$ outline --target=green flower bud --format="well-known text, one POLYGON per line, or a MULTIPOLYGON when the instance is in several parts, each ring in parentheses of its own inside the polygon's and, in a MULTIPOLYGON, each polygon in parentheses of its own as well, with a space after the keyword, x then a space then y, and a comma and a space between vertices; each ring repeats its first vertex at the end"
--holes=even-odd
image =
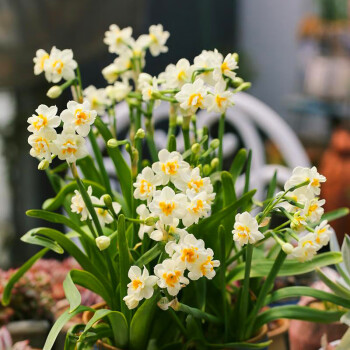
POLYGON ((238 64, 239 60, 239 55, 237 53, 233 53, 233 55, 235 59, 235 60, 238 64))
POLYGON ((290 243, 285 243, 283 244, 282 245, 282 249, 286 254, 290 254, 292 253, 294 248, 293 247, 290 243))
POLYGON ((212 168, 215 169, 218 167, 219 163, 219 159, 217 158, 213 158, 210 165, 211 165, 212 168))
POLYGON ((118 147, 118 142, 117 140, 112 138, 113 139, 109 139, 107 142, 107 147, 111 148, 115 148, 118 147))
POLYGON ((100 236, 95 239, 96 244, 100 251, 102 251, 106 249, 110 246, 110 238, 106 236, 100 236))
POLYGON ((62 93, 62 88, 59 86, 55 85, 53 86, 48 90, 47 95, 49 98, 54 99, 59 97, 62 93))
POLYGON ((150 226, 154 226, 158 220, 158 218, 152 217, 148 217, 145 221, 145 225, 150 226))
POLYGON ((213 139, 210 144, 210 148, 214 150, 215 149, 219 147, 220 143, 219 139, 213 139))
POLYGON ((112 199, 110 195, 106 194, 101 197, 101 198, 106 206, 108 207, 106 208, 110 208, 112 205, 112 199))
POLYGON ((211 171, 211 167, 207 164, 206 163, 203 167, 203 173, 206 177, 207 176, 209 175, 211 171))
POLYGON ((141 128, 139 128, 136 133, 135 135, 135 139, 143 139, 145 136, 145 131, 141 128))
POLYGON ((201 147, 199 143, 196 143, 192 145, 191 149, 192 153, 197 154, 200 152, 201 147))
POLYGON ((45 159, 41 161, 38 165, 38 170, 45 170, 49 167, 50 163, 48 160, 45 159))

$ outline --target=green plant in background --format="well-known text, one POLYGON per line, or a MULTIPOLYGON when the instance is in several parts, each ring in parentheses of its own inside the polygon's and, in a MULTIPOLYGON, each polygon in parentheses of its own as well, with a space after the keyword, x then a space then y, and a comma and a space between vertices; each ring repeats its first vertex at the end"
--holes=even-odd
POLYGON ((315 310, 298 306, 282 306, 261 311, 268 304, 292 296, 310 295, 349 308, 350 301, 342 296, 318 291, 308 287, 290 287, 271 292, 276 276, 290 276, 312 271, 316 268, 342 262, 340 252, 317 253, 329 240, 331 231, 327 221, 347 214, 346 208, 324 215, 320 193, 320 184, 326 180, 315 168, 295 168, 283 191, 276 194, 276 173, 271 181, 264 202, 254 201, 255 190, 250 190, 250 167, 252 154, 243 149, 239 151, 228 172, 223 170, 223 137, 225 129, 225 111, 234 105, 234 93, 247 89, 251 85, 236 76, 238 54, 229 54, 225 58, 217 51, 204 51, 191 63, 185 59, 170 65, 157 78, 144 73, 146 49, 154 56, 167 51, 166 42, 169 35, 160 25, 150 27, 149 33, 133 40, 131 28, 121 29, 113 24, 104 38, 110 52, 120 55, 102 72, 109 84, 105 89, 83 88, 80 72, 71 50, 61 51, 54 47, 49 54, 39 49, 35 58, 35 74, 44 73, 47 80, 56 84, 63 78, 67 82, 49 88, 48 97, 58 98, 64 89, 71 87, 73 98, 59 117, 56 106, 40 105, 28 122, 30 153, 40 161, 39 169, 45 171, 56 193, 56 197, 45 200, 41 209, 27 211, 28 216, 62 224, 70 229, 67 233, 43 227, 31 230, 22 237, 22 241, 42 246, 42 250, 34 256, 15 273, 4 290, 2 303, 9 304, 12 286, 33 264, 50 250, 60 254, 65 251, 75 258, 83 269, 68 272, 63 287, 71 307, 59 317, 50 332, 43 350, 51 349, 60 330, 73 316, 89 310, 93 315, 87 324, 78 324, 71 329, 66 340, 66 349, 89 349, 99 340, 123 349, 238 348, 265 348, 270 342, 263 340, 260 344, 246 342, 259 332, 265 324, 279 318, 291 318, 320 322, 332 322, 340 319, 344 311, 315 310), (162 100, 169 103, 169 129, 166 149, 158 150, 154 138, 153 113, 162 100), (221 114, 217 139, 209 140, 207 127, 199 130, 196 125, 196 112, 200 109, 221 114), (118 117, 115 113, 115 104, 125 100, 130 110, 130 138, 121 140, 117 138, 118 117), (101 296, 107 305, 106 309, 97 310, 81 305, 81 296, 75 285, 82 286, 101 296), (106 170, 100 147, 102 142, 113 164, 118 180, 117 191, 106 170), (178 153, 175 135, 178 127, 182 130, 185 151, 178 153), (245 184, 243 193, 236 193, 235 183, 245 168, 245 184), (284 222, 276 227, 270 226, 271 215, 281 216, 284 222), (86 136, 94 156, 88 155, 86 136), (268 239, 274 242, 270 249, 264 247, 268 239), (55 157, 64 162, 54 166, 55 157), (150 154, 149 160, 144 151, 145 144, 150 154), (121 155, 123 146, 128 156, 121 155))

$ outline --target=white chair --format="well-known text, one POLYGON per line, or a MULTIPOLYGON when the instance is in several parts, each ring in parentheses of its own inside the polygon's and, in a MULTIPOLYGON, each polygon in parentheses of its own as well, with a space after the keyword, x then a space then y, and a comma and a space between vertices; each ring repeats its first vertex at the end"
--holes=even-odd
MULTIPOLYGON (((224 158, 232 158, 237 151, 240 143, 246 148, 252 150, 252 161, 250 187, 258 189, 257 198, 262 198, 263 191, 277 169, 277 182, 282 185, 289 177, 293 168, 297 166, 311 166, 308 157, 299 140, 293 131, 283 119, 278 114, 265 104, 256 98, 244 92, 241 92, 235 95, 235 106, 227 111, 226 116, 226 124, 230 124, 237 133, 227 132, 224 137, 224 158), (261 136, 261 132, 276 145, 282 156, 285 162, 286 166, 275 164, 266 164, 265 147, 263 140, 261 136)), ((162 121, 168 119, 168 115, 169 107, 168 103, 162 102, 158 108, 154 110, 154 122, 156 126, 155 135, 155 142, 159 149, 166 147, 166 130, 157 129, 157 124, 162 121)), ((116 107, 118 130, 127 129, 129 124, 129 109, 124 101, 116 107)), ((210 130, 217 123, 221 116, 203 111, 199 111, 197 118, 197 126, 201 128, 206 125, 210 130)), ((238 193, 242 192, 244 185, 244 175, 237 180, 236 189, 238 193)), ((177 137, 177 145, 179 152, 183 151, 184 145, 181 132, 177 137)), ((108 168, 113 167, 110 164, 108 168)))

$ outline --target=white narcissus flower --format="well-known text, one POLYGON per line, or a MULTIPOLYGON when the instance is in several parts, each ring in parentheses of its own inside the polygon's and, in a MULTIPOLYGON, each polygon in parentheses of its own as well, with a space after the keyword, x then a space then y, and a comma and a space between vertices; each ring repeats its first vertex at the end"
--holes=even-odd
POLYGON ((234 95, 231 91, 227 90, 226 89, 226 83, 223 79, 215 85, 213 94, 207 94, 205 98, 205 105, 208 111, 209 112, 213 112, 222 114, 226 112, 227 108, 228 108, 234 105, 234 100, 233 102, 234 95))
POLYGON ((95 240, 96 244, 100 251, 102 251, 106 249, 110 246, 110 238, 106 236, 103 235, 98 237, 95 240))
POLYGON ((189 83, 191 80, 193 69, 190 64, 188 60, 183 58, 178 61, 175 66, 173 63, 167 66, 165 71, 162 76, 165 81, 164 86, 169 89, 174 89, 181 88, 185 83, 189 83))
POLYGON ((183 225, 186 227, 198 222, 200 218, 207 217, 211 208, 207 201, 207 196, 206 192, 201 192, 197 194, 193 194, 193 192, 187 192, 187 196, 189 200, 186 209, 186 213, 182 219, 183 225))
POLYGON ((152 56, 157 56, 161 53, 165 53, 169 50, 168 49, 165 45, 166 42, 170 35, 169 31, 165 31, 164 32, 162 24, 157 24, 159 25, 154 25, 150 26, 149 31, 150 42, 149 45, 150 52, 152 56))
POLYGON ((152 169, 155 173, 161 177, 161 184, 166 185, 170 180, 174 183, 180 181, 182 177, 182 173, 189 168, 189 164, 183 160, 181 154, 175 151, 170 153, 167 149, 163 149, 158 153, 158 157, 159 161, 152 164, 152 169))
POLYGON ((55 130, 48 132, 40 131, 29 136, 28 142, 31 146, 30 155, 37 158, 47 160, 50 164, 52 160, 51 156, 54 151, 54 147, 52 143, 57 137, 56 131, 55 130))
POLYGON ((220 261, 218 260, 213 260, 213 257, 214 253, 211 248, 207 248, 206 250, 200 252, 198 258, 194 264, 190 267, 190 270, 188 276, 191 280, 197 280, 202 277, 204 276, 209 279, 211 279, 215 276, 216 272, 215 272, 214 268, 220 266, 220 261))
POLYGON ((74 71, 77 67, 77 62, 73 58, 73 53, 71 49, 60 50, 55 47, 54 46, 51 50, 49 58, 45 60, 44 65, 45 76, 48 82, 58 83, 63 77, 66 80, 71 80, 76 76, 74 71))
POLYGON ((134 196, 137 199, 146 200, 150 201, 152 199, 153 195, 156 190, 156 187, 162 184, 162 179, 160 175, 156 175, 150 167, 145 167, 140 174, 137 175, 137 177, 136 182, 132 185, 135 187, 134 196))
POLYGON ((88 151, 87 151, 85 143, 85 139, 81 136, 75 134, 73 130, 68 129, 63 131, 61 134, 57 135, 57 138, 53 141, 52 148, 52 152, 57 155, 60 160, 65 160, 70 163, 72 163, 79 159, 80 159, 88 155, 88 151))
POLYGON ((44 132, 48 136, 49 134, 56 135, 54 128, 58 127, 60 124, 60 119, 57 115, 58 110, 56 106, 51 106, 49 107, 41 103, 35 111, 38 114, 33 114, 31 118, 30 116, 27 121, 30 124, 27 129, 31 132, 36 133, 40 131, 44 132))
MULTIPOLYGON (((155 93, 159 93, 158 82, 158 81, 157 77, 153 77, 152 80, 151 84, 146 84, 148 83, 143 84, 143 86, 141 91, 143 100, 146 101, 153 99, 152 94, 155 93)), ((158 107, 160 103, 160 100, 155 100, 154 108, 158 107)))
MULTIPOLYGON (((177 240, 182 241, 182 239, 189 233, 183 229, 178 228, 179 223, 179 219, 175 218, 174 218, 171 224, 164 224, 163 222, 159 221, 156 223, 154 231, 150 233, 150 238, 156 241, 172 241, 177 240)), ((171 256, 173 251, 168 250, 166 245, 165 251, 171 256)))
POLYGON ((257 220, 253 217, 248 212, 244 212, 244 213, 236 215, 235 220, 234 228, 232 232, 233 234, 233 239, 241 246, 242 246, 248 243, 253 244, 260 240, 264 238, 264 236, 259 230, 259 226, 257 220))
MULTIPOLYGON (((101 226, 103 227, 107 224, 109 224, 113 222, 114 221, 113 217, 109 212, 107 209, 96 207, 95 210, 99 221, 101 226)), ((100 199, 96 197, 92 196, 91 199, 92 203, 95 204, 103 206, 105 205, 104 201, 102 197, 100 199)), ((120 212, 120 207, 119 210, 120 212)))
MULTIPOLYGON (((141 204, 136 208, 136 212, 139 216, 140 220, 145 220, 150 217, 152 217, 156 218, 156 216, 152 215, 145 204, 141 204)), ((141 240, 143 240, 144 236, 145 233, 149 234, 153 231, 155 226, 151 226, 144 224, 140 224, 140 229, 139 227, 138 235, 141 240)))
POLYGON ((306 203, 303 211, 304 211, 307 218, 310 223, 318 223, 324 213, 324 208, 322 207, 325 203, 325 199, 319 200, 318 198, 314 198, 306 203))
POLYGON ((95 110, 99 115, 104 115, 106 106, 110 104, 110 102, 108 98, 107 97, 105 89, 102 88, 98 89, 94 86, 90 85, 83 91, 84 99, 84 101, 88 101, 90 103, 91 109, 95 110))
MULTIPOLYGON (((71 205, 70 207, 72 212, 75 213, 79 214, 81 216, 80 221, 84 221, 91 217, 81 194, 78 190, 73 191, 76 194, 72 197, 71 201, 71 205)), ((89 186, 87 192, 90 197, 92 197, 92 188, 93 187, 89 186)))
POLYGON ((223 59, 223 57, 221 53, 219 53, 216 49, 213 51, 209 51, 203 50, 202 53, 194 58, 194 64, 193 66, 195 70, 205 69, 209 69, 209 71, 204 72, 197 76, 204 80, 207 84, 212 85, 216 85, 214 84, 218 81, 214 78, 213 74, 213 70, 216 68, 221 66, 223 59))
POLYGON ((132 28, 128 27, 121 29, 116 24, 112 24, 111 26, 110 24, 109 30, 105 32, 105 34, 104 43, 108 45, 108 51, 111 53, 115 53, 120 54, 124 52, 128 49, 127 45, 130 43, 131 39, 132 32, 132 28))
POLYGON ((306 167, 298 167, 294 168, 292 175, 285 185, 283 189, 287 190, 294 186, 295 186, 309 180, 311 182, 306 186, 304 186, 305 190, 307 187, 312 194, 316 196, 320 194, 320 184, 326 181, 326 178, 318 173, 317 169, 314 165, 311 169, 306 167))
POLYGON ((320 225, 316 226, 314 230, 316 237, 315 242, 316 240, 316 243, 322 246, 324 246, 328 244, 330 239, 330 237, 333 233, 333 232, 330 226, 327 221, 328 220, 323 220, 320 225))
POLYGON ((142 73, 139 74, 137 82, 138 87, 141 91, 145 86, 151 85, 153 80, 153 78, 150 74, 142 72, 142 73))
POLYGON ((293 251, 292 255, 296 258, 301 262, 303 262, 311 260, 317 253, 317 251, 322 247, 316 242, 317 236, 315 233, 309 233, 299 240, 298 245, 298 246, 293 249, 293 251))
POLYGON ((169 259, 165 259, 162 263, 155 266, 154 271, 155 275, 159 278, 157 282, 160 288, 166 288, 169 294, 173 296, 177 295, 183 286, 188 284, 189 280, 184 277, 184 269, 179 266, 175 260, 169 259))
POLYGON ((112 100, 119 102, 125 99, 129 93, 132 89, 126 79, 122 82, 118 81, 114 83, 114 85, 107 86, 105 90, 108 97, 112 100))
POLYGON ((109 65, 102 70, 102 74, 109 84, 113 84, 121 75, 124 78, 128 78, 130 74, 130 70, 132 66, 131 60, 131 56, 128 54, 122 54, 124 55, 118 57, 114 60, 112 64, 109 65))
POLYGON ((205 107, 204 101, 207 94, 207 90, 202 79, 198 79, 193 83, 188 83, 184 84, 179 92, 175 96, 176 100, 178 101, 183 112, 185 116, 189 116, 195 114, 198 108, 204 109, 205 107))
POLYGON ((213 72, 213 77, 218 81, 222 80, 223 77, 227 77, 233 80, 236 76, 236 72, 234 72, 238 67, 235 55, 230 53, 226 56, 224 60, 220 66, 215 68, 213 72))
POLYGON ((33 60, 34 64, 34 74, 37 75, 41 74, 44 70, 44 66, 45 62, 49 57, 49 55, 45 50, 41 49, 40 49, 36 51, 36 58, 35 56, 33 60))
POLYGON ((174 218, 180 219, 184 216, 186 211, 187 199, 186 195, 182 194, 177 194, 170 187, 166 186, 160 192, 159 190, 154 193, 153 199, 149 206, 150 211, 154 214, 157 215, 164 224, 171 224, 174 218))
POLYGON ((302 231, 307 224, 307 218, 306 214, 304 210, 300 210, 296 212, 295 212, 293 216, 293 219, 291 224, 291 228, 299 232, 302 231))
POLYGON ((91 110, 91 105, 87 100, 81 104, 74 101, 69 101, 67 104, 67 109, 62 111, 60 116, 64 124, 64 129, 68 128, 72 128, 81 136, 85 137, 89 134, 90 130, 90 126, 94 123, 97 113, 95 110, 91 110))
POLYGON ((128 273, 128 276, 131 281, 128 286, 127 296, 122 299, 127 303, 127 305, 130 309, 135 308, 142 299, 147 299, 151 298, 154 292, 154 286, 157 284, 158 278, 157 276, 150 276, 148 271, 145 266, 142 272, 139 267, 135 266, 131 266, 128 273))

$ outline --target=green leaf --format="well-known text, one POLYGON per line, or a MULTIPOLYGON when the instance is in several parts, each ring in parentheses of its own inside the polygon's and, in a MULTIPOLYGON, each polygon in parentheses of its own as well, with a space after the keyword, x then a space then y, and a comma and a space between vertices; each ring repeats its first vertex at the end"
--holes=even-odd
POLYGON ((128 273, 130 266, 130 262, 128 245, 125 234, 125 219, 123 214, 120 214, 118 220, 118 236, 119 258, 119 265, 120 287, 120 295, 121 311, 126 317, 129 324, 131 317, 131 313, 125 303, 123 299, 127 294, 127 285, 129 281, 128 273))
POLYGON ((130 326, 130 331, 129 335, 130 339, 130 350, 142 350, 146 349, 146 348, 150 334, 150 328, 152 324, 152 320, 157 307, 156 303, 159 297, 159 292, 155 292, 153 296, 149 299, 144 301, 142 305, 138 308, 132 319, 130 326))
POLYGON ((113 330, 115 341, 115 345, 122 348, 126 347, 128 343, 128 325, 125 316, 121 312, 104 309, 97 310, 93 316, 86 325, 84 330, 79 339, 83 339, 92 326, 97 322, 101 320, 106 317, 110 319, 111 326, 113 330))
POLYGON ((176 151, 176 137, 173 135, 171 135, 169 139, 168 150, 170 152, 176 151))
MULTIPOLYGON (((311 261, 301 263, 295 260, 286 260, 279 271, 277 276, 290 276, 297 275, 313 271, 318 267, 322 267, 330 265, 336 264, 342 261, 342 254, 335 252, 327 252, 316 255, 311 261)), ((251 268, 250 277, 262 277, 267 276, 274 262, 274 259, 253 259, 251 268)), ((242 280, 244 277, 245 262, 238 265, 228 273, 227 278, 228 281, 235 280, 242 280)))
POLYGON ((243 193, 247 193, 249 189, 250 181, 250 174, 251 166, 252 154, 251 150, 249 150, 246 164, 245 177, 245 184, 243 193))
POLYGON ((347 208, 343 207, 345 208, 340 208, 326 213, 323 215, 321 220, 328 220, 329 222, 340 218, 345 216, 349 214, 349 208, 347 208))
POLYGON ((330 323, 339 321, 344 312, 338 311, 329 311, 314 309, 310 307, 306 307, 297 305, 290 305, 286 306, 280 306, 269 309, 265 311, 258 315, 256 319, 255 327, 259 328, 265 324, 274 320, 283 318, 300 320, 319 323, 330 323))
POLYGON ((159 256, 160 254, 164 249, 164 243, 162 242, 160 242, 150 249, 138 259, 135 263, 135 265, 141 267, 148 264, 149 263, 159 256))
POLYGON ((76 310, 70 313, 68 309, 58 318, 54 324, 51 329, 44 345, 43 350, 51 350, 55 342, 58 335, 66 323, 75 316, 82 312, 92 310, 91 308, 83 306, 79 306, 76 310))
MULTIPOLYGON (((95 166, 95 164, 92 157, 91 156, 87 156, 77 161, 77 166, 79 166, 83 174, 85 179, 90 180, 97 183, 101 183, 102 179, 100 175, 95 166)), ((91 132, 90 131, 89 135, 93 133, 91 132)))
MULTIPOLYGON (((132 206, 132 193, 131 189, 133 188, 132 183, 131 169, 130 169, 118 147, 112 148, 107 147, 108 154, 112 160, 118 175, 119 180, 122 192, 128 206, 130 209, 132 206)), ((113 138, 112 134, 108 128, 98 116, 95 120, 94 124, 102 136, 106 143, 113 138)))
POLYGON ((246 160, 247 154, 246 150, 243 148, 239 150, 232 163, 230 170, 232 177, 234 185, 242 171, 246 160))
MULTIPOLYGON (((57 194, 56 197, 47 199, 43 204, 42 207, 45 210, 52 211, 56 210, 63 204, 64 200, 68 194, 74 192, 74 190, 78 189, 78 184, 74 181, 66 185, 62 188, 60 190, 57 194)), ((97 196, 101 196, 106 193, 106 189, 99 184, 88 180, 82 180, 85 186, 91 186, 93 190, 93 194, 97 196)))
POLYGON ((234 186, 233 178, 231 174, 230 173, 226 171, 222 171, 221 174, 221 178, 223 189, 224 201, 224 205, 225 207, 229 205, 233 202, 237 200, 235 191, 234 186))
POLYGON ((327 292, 309 287, 303 286, 295 286, 291 287, 282 288, 274 292, 265 299, 265 305, 284 299, 293 297, 297 297, 306 296, 315 298, 322 301, 327 301, 346 308, 350 308, 350 299, 346 298, 343 298, 327 292))
POLYGON ((231 348, 236 349, 265 349, 272 343, 271 339, 270 341, 263 342, 258 344, 249 343, 245 342, 237 342, 221 344, 214 344, 206 343, 205 345, 209 348, 229 349, 231 348))
POLYGON ((14 286, 19 280, 36 262, 37 261, 45 255, 49 250, 50 249, 46 248, 41 250, 32 257, 25 263, 12 275, 11 276, 5 287, 3 291, 2 299, 2 303, 5 307, 9 304, 11 296, 11 292, 14 286))
POLYGON ((48 248, 53 251, 59 254, 63 254, 64 252, 63 248, 56 242, 52 240, 45 237, 39 235, 38 233, 38 229, 33 229, 24 234, 21 238, 21 240, 26 243, 33 244, 41 246, 45 248, 48 248))
POLYGON ((266 198, 267 200, 272 198, 274 195, 277 185, 277 170, 276 170, 269 184, 266 198))
POLYGON ((325 275, 321 270, 322 269, 317 268, 316 271, 316 272, 321 280, 336 294, 341 297, 346 298, 350 298, 350 290, 347 289, 340 284, 336 282, 334 282, 325 275))
POLYGON ((70 313, 74 311, 80 306, 81 302, 81 297, 80 293, 72 280, 70 272, 66 275, 66 277, 63 283, 63 287, 64 289, 65 295, 70 305, 69 313, 70 311, 70 313))
POLYGON ((346 269, 347 272, 350 273, 350 239, 348 235, 346 234, 344 238, 344 239, 341 250, 342 251, 343 259, 346 269))

